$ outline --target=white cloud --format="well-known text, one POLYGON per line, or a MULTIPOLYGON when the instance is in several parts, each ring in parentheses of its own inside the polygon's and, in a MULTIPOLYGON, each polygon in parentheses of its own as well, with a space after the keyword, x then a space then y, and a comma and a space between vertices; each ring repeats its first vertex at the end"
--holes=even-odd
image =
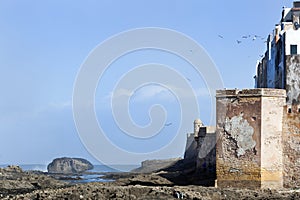
POLYGON ((175 99, 172 93, 168 89, 158 85, 149 85, 147 86, 142 88, 135 92, 132 97, 134 101, 144 101, 148 99, 154 98, 158 100, 161 100, 172 101, 175 99))
POLYGON ((158 101, 162 101, 171 102, 176 101, 176 95, 180 98, 188 99, 197 98, 210 98, 211 95, 215 96, 213 95, 215 94, 210 94, 208 89, 206 88, 199 88, 195 89, 191 88, 184 88, 176 87, 172 85, 168 85, 165 87, 155 84, 151 84, 153 85, 147 85, 138 89, 134 91, 129 90, 124 88, 118 88, 114 91, 99 99, 101 103, 101 108, 109 106, 110 108, 111 104, 112 97, 117 98, 131 98, 132 101, 137 102, 142 102, 147 100, 154 99, 158 101))
POLYGON ((72 102, 70 101, 66 101, 64 102, 54 102, 56 103, 52 102, 50 104, 49 102, 48 109, 54 109, 52 108, 56 109, 60 109, 58 110, 69 108, 73 107, 72 106, 72 102))
POLYGON ((195 98, 201 97, 210 96, 209 90, 206 88, 199 88, 195 89, 189 88, 182 88, 176 87, 172 85, 168 85, 165 87, 158 85, 153 85, 148 85, 139 89, 135 91, 130 91, 122 88, 115 91, 114 96, 116 98, 123 96, 132 97, 134 101, 143 101, 149 99, 154 98, 158 100, 169 101, 174 101, 176 98, 175 94, 176 95, 181 98, 190 98, 197 97, 195 98))

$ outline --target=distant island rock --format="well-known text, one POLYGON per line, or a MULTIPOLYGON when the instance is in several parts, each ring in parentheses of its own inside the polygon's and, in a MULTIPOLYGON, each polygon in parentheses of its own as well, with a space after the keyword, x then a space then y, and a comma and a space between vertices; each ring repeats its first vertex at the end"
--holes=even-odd
POLYGON ((94 166, 88 161, 82 158, 72 158, 65 157, 61 158, 57 158, 52 161, 47 167, 48 172, 51 173, 61 173, 65 174, 76 173, 81 173, 85 171, 93 169, 94 166))

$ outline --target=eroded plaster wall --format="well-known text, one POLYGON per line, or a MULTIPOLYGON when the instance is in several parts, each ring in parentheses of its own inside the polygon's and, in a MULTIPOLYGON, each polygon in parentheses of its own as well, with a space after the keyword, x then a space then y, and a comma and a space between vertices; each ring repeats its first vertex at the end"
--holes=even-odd
POLYGON ((249 95, 242 95, 240 91, 236 90, 224 90, 222 91, 217 91, 217 152, 216 156, 217 176, 217 183, 218 187, 260 187, 261 183, 260 182, 261 178, 260 171, 261 156, 260 139, 261 131, 260 133, 261 121, 261 99, 259 96, 249 95))
POLYGON ((217 175, 217 181, 218 187, 222 187, 273 188, 277 188, 282 187, 283 181, 283 177, 282 172, 283 168, 282 161, 282 131, 283 107, 285 104, 285 90, 273 89, 250 89, 241 91, 235 90, 227 90, 217 91, 217 153, 216 157, 217 175))
POLYGON ((287 100, 287 104, 289 104, 300 105, 300 55, 294 55, 290 56, 286 56, 286 82, 287 100))

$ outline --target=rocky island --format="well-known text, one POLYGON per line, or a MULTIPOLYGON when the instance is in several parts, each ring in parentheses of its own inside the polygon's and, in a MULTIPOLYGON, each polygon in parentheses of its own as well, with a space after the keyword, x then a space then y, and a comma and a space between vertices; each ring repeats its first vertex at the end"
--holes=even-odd
POLYGON ((48 172, 51 173, 58 173, 65 174, 80 173, 85 172, 85 171, 93 169, 93 165, 88 161, 84 159, 80 158, 72 158, 64 157, 62 158, 57 158, 52 161, 47 167, 48 172))

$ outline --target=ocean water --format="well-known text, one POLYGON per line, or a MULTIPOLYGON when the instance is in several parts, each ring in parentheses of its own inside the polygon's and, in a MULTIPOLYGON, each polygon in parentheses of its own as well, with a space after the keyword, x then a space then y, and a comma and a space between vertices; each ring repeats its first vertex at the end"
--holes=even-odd
MULTIPOLYGON (((43 172, 47 172, 47 165, 41 164, 19 164, 21 165, 17 165, 20 166, 24 171, 35 170, 41 171, 43 172)), ((4 168, 8 166, 10 164, 2 164, 1 163, 0 168, 4 168)), ((12 165, 16 165, 18 164, 14 164, 12 165)))
MULTIPOLYGON (((132 170, 133 169, 140 167, 139 165, 94 165, 94 167, 93 169, 88 171, 89 172, 99 173, 104 172, 128 172, 132 170)), ((34 170, 42 171, 43 172, 47 172, 47 165, 41 164, 22 164, 18 165, 25 171, 34 170)), ((4 168, 8 166, 10 164, 0 164, 0 168, 4 168)))
MULTIPOLYGON (((104 165, 94 165, 94 169, 87 171, 88 173, 78 176, 79 175, 72 176, 74 175, 65 176, 69 179, 65 181, 67 181, 72 183, 76 183, 97 182, 106 182, 111 181, 113 180, 101 179, 103 175, 103 173, 112 172, 127 172, 131 171, 131 170, 139 167, 139 165, 112 165, 108 166, 104 165)), ((39 164, 20 164, 19 166, 25 171, 36 170, 44 172, 47 172, 47 165, 39 164)), ((4 168, 8 166, 8 164, 2 164, 1 166, 0 164, 0 168, 4 168)))

